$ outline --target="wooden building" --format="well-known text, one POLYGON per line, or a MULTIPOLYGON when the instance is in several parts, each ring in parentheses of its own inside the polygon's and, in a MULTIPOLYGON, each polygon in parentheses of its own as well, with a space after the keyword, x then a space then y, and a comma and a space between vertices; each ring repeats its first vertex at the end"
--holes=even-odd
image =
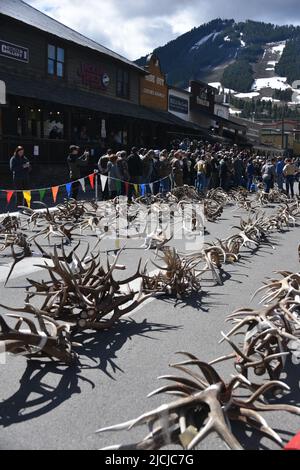
MULTIPOLYGON (((108 146, 115 149, 128 148, 133 145, 150 146, 166 146, 169 132, 185 129, 189 126, 196 132, 195 126, 191 126, 167 112, 167 106, 157 107, 149 102, 140 103, 140 84, 149 72, 125 58, 56 21, 20 0, 0 0, 0 80, 6 88, 6 105, 0 105, 0 162, 6 162, 16 145, 24 145, 28 155, 33 155, 42 162, 64 162, 70 144, 76 143, 83 148, 89 148, 96 159, 108 146)), ((165 95, 167 99, 166 84, 156 83, 165 95)), ((156 96, 157 101, 162 97, 156 96)))

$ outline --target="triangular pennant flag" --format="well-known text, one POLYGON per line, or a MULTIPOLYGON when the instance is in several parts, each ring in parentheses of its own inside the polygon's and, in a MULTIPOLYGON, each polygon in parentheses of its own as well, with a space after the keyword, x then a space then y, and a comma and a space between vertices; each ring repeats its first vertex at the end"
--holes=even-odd
POLYGON ((53 198, 54 203, 56 203, 58 193, 59 189, 59 186, 56 186, 51 188, 52 192, 53 198))
POLYGON ((28 207, 30 208, 31 206, 31 191, 23 191, 23 195, 28 207))
POLYGON ((7 195, 7 204, 9 204, 14 193, 14 191, 6 191, 7 195))
POLYGON ((127 182, 125 182, 125 191, 126 195, 128 195, 129 189, 129 183, 127 182))
POLYGON ((101 182, 102 192, 106 191, 105 190, 106 185, 107 183, 108 177, 104 175, 101 175, 101 182))
POLYGON ((139 188, 138 184, 134 184, 134 187, 136 195, 139 195, 139 188))
POLYGON ((116 185, 117 193, 120 194, 121 192, 122 186, 121 181, 117 180, 116 181, 116 185))
POLYGON ((46 189, 40 189, 39 192, 40 197, 40 201, 44 201, 43 200, 46 194, 46 189))
POLYGON ((146 192, 146 186, 147 185, 144 184, 140 185, 141 195, 141 196, 145 196, 146 192))
POLYGON ((83 178, 79 180, 79 182, 81 186, 83 191, 86 192, 85 179, 83 178))
POLYGON ((154 188, 153 183, 150 183, 149 185, 152 195, 154 192, 154 188))
POLYGON ((90 184, 93 190, 95 186, 95 174, 91 174, 90 176, 89 174, 89 178, 90 184))
POLYGON ((66 186, 66 190, 69 198, 70 198, 72 190, 72 183, 67 183, 66 186))

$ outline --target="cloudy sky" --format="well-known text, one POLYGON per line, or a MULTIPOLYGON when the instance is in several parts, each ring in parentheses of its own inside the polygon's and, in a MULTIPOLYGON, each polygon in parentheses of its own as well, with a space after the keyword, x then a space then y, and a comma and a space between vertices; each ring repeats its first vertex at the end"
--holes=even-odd
POLYGON ((84 0, 25 0, 30 4, 65 24, 110 48, 131 59, 135 59, 150 52, 156 47, 162 45, 194 27, 217 17, 225 19, 233 18, 237 20, 252 19, 283 24, 300 24, 300 17, 299 0, 84 0))

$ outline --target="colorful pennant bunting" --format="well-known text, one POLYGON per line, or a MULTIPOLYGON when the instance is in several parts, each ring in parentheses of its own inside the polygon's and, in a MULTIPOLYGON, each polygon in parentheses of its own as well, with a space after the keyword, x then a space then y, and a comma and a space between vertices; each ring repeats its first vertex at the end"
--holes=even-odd
POLYGON ((7 195, 7 204, 9 204, 11 200, 14 193, 14 191, 6 191, 7 195))
POLYGON ((93 190, 95 186, 95 174, 91 174, 90 176, 89 174, 89 178, 90 184, 93 190))
POLYGON ((39 191, 40 201, 44 201, 43 200, 46 194, 46 189, 40 189, 39 191))
POLYGON ((147 185, 143 184, 141 185, 140 186, 141 196, 145 196, 146 192, 146 186, 147 185))
POLYGON ((79 180, 79 182, 82 188, 83 192, 86 192, 85 179, 86 178, 83 178, 79 180))
POLYGON ((23 191, 23 196, 26 202, 28 207, 30 208, 31 206, 31 191, 23 191))
POLYGON ((72 187, 72 183, 67 183, 66 186, 66 190, 69 198, 71 197, 72 187))
POLYGON ((122 185, 121 181, 117 180, 116 182, 116 186, 117 194, 120 195, 121 193, 122 185))
POLYGON ((54 203, 56 203, 58 193, 59 189, 59 186, 54 186, 56 187, 52 187, 51 189, 54 203))
POLYGON ((101 178, 101 182, 102 192, 106 191, 105 190, 106 184, 107 186, 108 177, 104 175, 101 175, 100 180, 101 178))

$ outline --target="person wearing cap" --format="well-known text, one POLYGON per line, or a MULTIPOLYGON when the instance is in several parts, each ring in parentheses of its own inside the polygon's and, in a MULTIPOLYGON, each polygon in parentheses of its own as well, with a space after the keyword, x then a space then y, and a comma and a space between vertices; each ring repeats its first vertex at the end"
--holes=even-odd
POLYGON ((29 174, 31 170, 31 166, 29 161, 25 154, 23 146, 18 146, 15 151, 14 154, 10 160, 10 170, 13 175, 14 188, 18 191, 20 191, 16 193, 16 198, 17 206, 22 206, 24 202, 23 195, 22 191, 29 189, 29 174))
POLYGON ((292 198, 294 198, 294 190, 295 178, 297 174, 297 170, 291 159, 286 159, 285 164, 283 171, 284 176, 286 180, 286 192, 288 197, 291 195, 292 198))
POLYGON ((71 183, 72 181, 72 188, 71 199, 77 199, 80 185, 79 179, 81 178, 81 168, 88 165, 89 157, 89 152, 86 150, 82 156, 79 156, 79 152, 80 148, 75 145, 71 145, 69 149, 70 151, 67 160, 69 168, 70 178, 71 183))

